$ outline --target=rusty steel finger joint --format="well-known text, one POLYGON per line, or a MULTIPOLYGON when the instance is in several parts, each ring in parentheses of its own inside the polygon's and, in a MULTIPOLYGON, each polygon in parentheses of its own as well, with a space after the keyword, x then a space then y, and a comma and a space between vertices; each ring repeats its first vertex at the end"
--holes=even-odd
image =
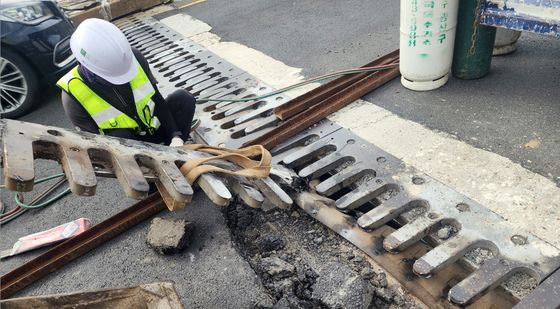
MULTIPOLYGON (((167 199, 178 205, 183 205, 191 200, 193 190, 178 168, 181 164, 195 158, 209 155, 201 152, 130 140, 106 137, 82 132, 74 132, 64 129, 5 119, 0 121, 4 153, 3 157, 5 182, 8 189, 16 191, 31 191, 34 183, 34 169, 33 160, 41 158, 55 160, 61 163, 73 194, 89 196, 94 195, 97 183, 96 170, 100 171, 99 175, 116 177, 127 195, 132 198, 141 199, 147 196, 149 188, 146 178, 157 181, 165 190, 167 199)), ((258 206, 258 201, 253 198, 256 194, 246 194, 245 187, 233 186, 234 181, 232 177, 220 177, 210 173, 201 175, 196 183, 215 204, 226 205, 233 198, 228 186, 237 194, 242 192, 241 197, 254 206, 258 206)), ((266 179, 247 179, 244 184, 262 188, 259 190, 277 206, 283 208, 289 207, 292 202, 285 192, 272 182, 266 179)), ((238 169, 237 165, 224 161, 216 162, 229 169, 238 169)))

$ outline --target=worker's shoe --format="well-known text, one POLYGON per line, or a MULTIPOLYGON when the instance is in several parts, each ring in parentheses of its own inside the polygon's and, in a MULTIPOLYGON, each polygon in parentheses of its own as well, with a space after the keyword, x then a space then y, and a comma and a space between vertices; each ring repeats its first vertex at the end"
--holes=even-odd
POLYGON ((191 132, 195 130, 201 123, 201 120, 197 118, 194 118, 191 123, 191 127, 190 130, 191 132))

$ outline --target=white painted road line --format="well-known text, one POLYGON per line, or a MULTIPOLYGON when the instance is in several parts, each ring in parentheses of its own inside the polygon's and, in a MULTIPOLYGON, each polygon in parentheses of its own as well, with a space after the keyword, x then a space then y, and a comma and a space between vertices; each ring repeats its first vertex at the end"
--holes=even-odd
MULTIPOLYGON (((331 117, 333 121, 352 130, 356 134, 401 159, 408 165, 413 166, 487 207, 500 215, 515 226, 526 230, 560 248, 560 215, 560 190, 552 181, 528 170, 506 158, 491 152, 476 148, 447 134, 433 131, 419 124, 402 118, 372 103, 359 100, 331 117)), ((300 68, 291 67, 258 51, 235 42, 222 42, 218 36, 210 32, 210 26, 187 15, 180 14, 161 20, 169 27, 191 39, 275 88, 280 88, 304 80, 300 68)), ((293 96, 298 94, 289 93, 293 96)))

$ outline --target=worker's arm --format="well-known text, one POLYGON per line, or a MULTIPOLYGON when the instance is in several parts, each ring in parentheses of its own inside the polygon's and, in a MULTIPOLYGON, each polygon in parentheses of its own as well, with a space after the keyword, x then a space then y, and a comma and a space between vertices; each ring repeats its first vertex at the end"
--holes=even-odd
POLYGON ((62 91, 61 99, 64 110, 67 116, 75 127, 79 128, 81 131, 93 133, 99 133, 98 127, 93 119, 81 104, 74 99, 74 98, 64 91, 62 91))
POLYGON ((155 114, 160 121, 161 125, 160 130, 165 130, 166 134, 170 140, 174 137, 184 138, 175 121, 170 110, 166 101, 158 90, 156 85, 157 81, 153 75, 146 59, 136 48, 132 48, 134 54, 144 71, 150 80, 156 91, 156 92, 152 98, 155 104, 155 114))
MULTIPOLYGON (((99 130, 97 125, 93 119, 81 104, 66 92, 62 91, 62 105, 67 116, 75 127, 79 128, 81 131, 99 134, 99 130)), ((149 142, 153 142, 150 135, 141 136, 137 134, 132 130, 128 129, 114 129, 112 130, 106 130, 105 134, 111 136, 129 139, 139 140, 149 142)))

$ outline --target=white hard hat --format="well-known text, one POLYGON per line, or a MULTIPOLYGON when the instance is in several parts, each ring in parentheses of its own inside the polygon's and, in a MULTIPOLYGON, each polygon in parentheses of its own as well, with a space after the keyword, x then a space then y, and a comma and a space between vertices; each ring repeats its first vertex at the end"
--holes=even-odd
POLYGON ((125 36, 116 26, 109 22, 104 20, 94 18, 90 18, 82 22, 77 28, 71 37, 70 44, 72 52, 80 64, 90 71, 109 82, 113 84, 124 84, 130 82, 136 75, 138 70, 137 63, 130 46, 125 36))

